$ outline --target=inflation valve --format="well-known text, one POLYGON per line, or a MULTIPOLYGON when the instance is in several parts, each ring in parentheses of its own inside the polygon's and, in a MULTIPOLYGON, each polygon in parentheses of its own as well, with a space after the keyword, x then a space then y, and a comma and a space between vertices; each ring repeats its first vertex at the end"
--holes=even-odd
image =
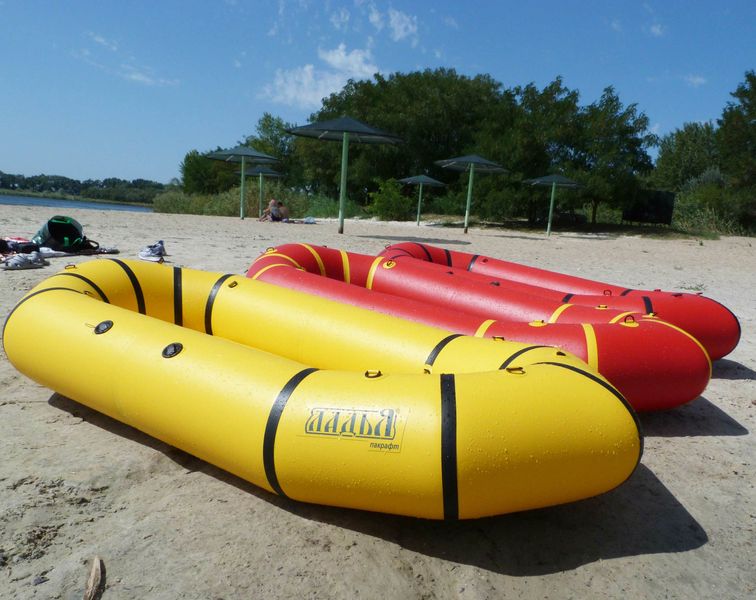
POLYGON ((98 335, 106 332, 110 330, 113 326, 113 321, 109 320, 104 320, 106 321, 101 322, 97 325, 96 325, 94 329, 94 333, 98 335))
POLYGON ((183 349, 183 345, 179 342, 175 342, 168 345, 163 349, 162 354, 163 358, 172 358, 178 355, 183 349))

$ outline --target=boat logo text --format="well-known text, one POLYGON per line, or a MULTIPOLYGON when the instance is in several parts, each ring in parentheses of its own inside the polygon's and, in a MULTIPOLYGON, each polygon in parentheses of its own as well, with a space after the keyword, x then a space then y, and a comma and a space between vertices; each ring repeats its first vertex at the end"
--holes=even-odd
POLYGON ((391 441, 396 439, 398 414, 395 410, 390 408, 378 409, 360 409, 326 408, 317 407, 312 409, 305 425, 305 434, 371 440, 391 441))

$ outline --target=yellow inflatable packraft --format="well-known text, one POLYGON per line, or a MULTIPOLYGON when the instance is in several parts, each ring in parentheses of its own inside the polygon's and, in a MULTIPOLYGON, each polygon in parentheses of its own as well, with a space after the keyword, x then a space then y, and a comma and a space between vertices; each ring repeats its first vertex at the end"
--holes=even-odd
POLYGON ((475 518, 573 501, 611 490, 629 477, 640 459, 642 444, 636 416, 618 392, 580 360, 555 349, 463 336, 232 275, 189 270, 148 263, 101 259, 68 268, 42 282, 21 300, 6 321, 3 336, 4 349, 14 366, 39 383, 278 494, 296 500, 435 519, 475 518), (38 340, 48 347, 67 348, 52 361, 39 360, 38 340))

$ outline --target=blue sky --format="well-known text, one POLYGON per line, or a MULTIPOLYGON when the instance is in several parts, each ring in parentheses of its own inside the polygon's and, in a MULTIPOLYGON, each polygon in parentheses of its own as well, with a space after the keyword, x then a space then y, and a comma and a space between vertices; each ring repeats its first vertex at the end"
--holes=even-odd
POLYGON ((567 87, 580 91, 583 105, 598 99, 604 87, 612 84, 625 104, 636 103, 658 135, 670 132, 686 122, 716 120, 747 70, 756 68, 756 0, 540 1, 423 2, 367 0, 324 1, 304 0, 132 0, 69 1, 0 0, 0 170, 8 173, 64 175, 78 179, 143 178, 166 182, 179 175, 179 165, 187 151, 231 147, 254 131, 264 111, 302 125, 326 95, 341 88, 346 80, 443 66, 465 75, 487 73, 507 87, 533 82, 541 88, 561 74, 567 87))

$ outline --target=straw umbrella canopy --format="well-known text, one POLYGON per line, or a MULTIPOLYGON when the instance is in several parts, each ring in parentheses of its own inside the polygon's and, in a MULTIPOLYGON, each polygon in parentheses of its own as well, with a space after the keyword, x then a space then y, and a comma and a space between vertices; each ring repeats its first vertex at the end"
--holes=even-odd
POLYGON ((557 187, 574 188, 581 187, 581 184, 568 178, 558 174, 554 174, 523 181, 532 185, 551 186, 551 193, 546 234, 550 237, 553 213, 555 202, 555 193, 557 187))
POLYGON ((398 182, 408 185, 419 185, 419 192, 417 210, 417 226, 419 226, 420 220, 422 202, 423 192, 423 186, 426 185, 436 187, 441 187, 445 185, 441 182, 425 175, 419 175, 401 179, 398 182))
POLYGON ((267 166, 263 165, 260 165, 246 170, 245 175, 248 176, 258 176, 259 203, 258 208, 258 217, 262 217, 262 209, 264 198, 264 177, 278 178, 283 177, 283 175, 267 166))
POLYGON ((477 155, 467 155, 464 156, 436 161, 436 164, 442 167, 458 171, 469 171, 468 187, 464 223, 464 233, 468 233, 468 224, 471 205, 472 193, 474 177, 475 172, 490 173, 504 173, 508 171, 505 168, 498 164, 477 155))
POLYGON ((344 214, 346 198, 346 185, 349 141, 372 144, 396 144, 402 141, 398 136, 380 130, 349 117, 341 117, 336 119, 315 123, 287 130, 287 132, 297 136, 309 137, 329 141, 342 141, 342 149, 339 208, 339 233, 343 233, 344 225, 344 214))
POLYGON ((247 146, 240 145, 232 149, 212 152, 206 155, 206 158, 228 162, 241 163, 240 215, 241 220, 245 218, 244 210, 246 167, 249 164, 271 163, 278 162, 277 158, 261 152, 247 146))

